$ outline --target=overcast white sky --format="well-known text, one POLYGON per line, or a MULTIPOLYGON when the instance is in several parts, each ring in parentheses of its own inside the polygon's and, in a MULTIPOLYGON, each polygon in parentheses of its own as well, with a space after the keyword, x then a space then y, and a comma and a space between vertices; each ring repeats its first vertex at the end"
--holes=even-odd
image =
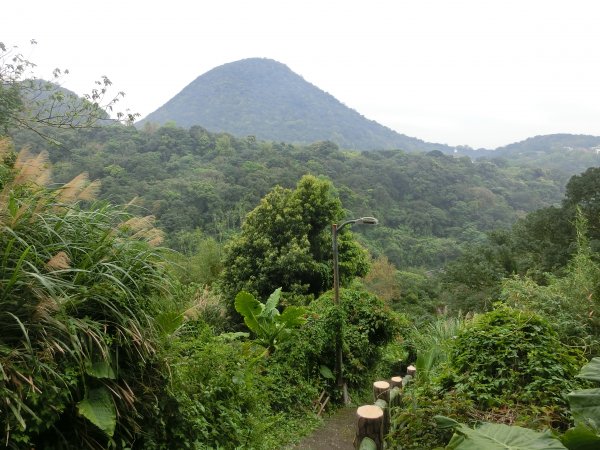
POLYGON ((107 74, 118 90, 126 91, 125 105, 145 116, 168 101, 195 78, 218 65, 250 57, 266 57, 281 61, 302 77, 360 113, 399 132, 432 142, 493 148, 536 135, 562 132, 600 135, 600 2, 596 0, 347 0, 202 0, 138 1, 34 0, 2 4, 0 42, 16 46, 38 66, 37 75, 48 78, 53 67, 68 68, 71 72, 62 85, 79 93, 89 92, 98 77, 107 74), (28 43, 31 38, 39 43, 32 48, 28 43))

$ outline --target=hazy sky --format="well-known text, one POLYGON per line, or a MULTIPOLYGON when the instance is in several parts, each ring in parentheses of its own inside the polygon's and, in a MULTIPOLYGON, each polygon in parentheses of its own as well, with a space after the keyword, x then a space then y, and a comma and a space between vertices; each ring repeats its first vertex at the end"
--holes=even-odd
POLYGON ((35 0, 2 4, 0 41, 8 45, 18 45, 25 55, 38 64, 37 75, 48 78, 53 67, 68 68, 71 72, 62 85, 78 93, 89 92, 100 75, 107 75, 118 90, 126 91, 125 105, 145 116, 165 103, 198 76, 219 65, 249 57, 268 57, 282 62, 304 78, 363 115, 397 131, 432 142, 492 148, 537 135, 562 132, 600 135, 600 2, 596 0, 302 0, 202 0, 138 1, 35 0), (39 43, 32 48, 27 42, 34 38, 39 43))

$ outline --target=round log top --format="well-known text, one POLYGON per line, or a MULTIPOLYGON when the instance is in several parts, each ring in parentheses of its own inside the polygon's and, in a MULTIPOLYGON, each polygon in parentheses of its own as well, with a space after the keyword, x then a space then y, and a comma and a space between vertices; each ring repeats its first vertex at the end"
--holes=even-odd
POLYGON ((392 377, 391 380, 394 383, 402 383, 402 377, 400 376, 394 376, 396 377, 392 377))
POLYGON ((383 410, 379 406, 373 405, 362 405, 357 410, 357 416, 361 418, 372 419, 377 419, 383 417, 383 410))
POLYGON ((390 388, 390 384, 386 381, 377 381, 373 383, 373 385, 376 389, 385 390, 390 388))

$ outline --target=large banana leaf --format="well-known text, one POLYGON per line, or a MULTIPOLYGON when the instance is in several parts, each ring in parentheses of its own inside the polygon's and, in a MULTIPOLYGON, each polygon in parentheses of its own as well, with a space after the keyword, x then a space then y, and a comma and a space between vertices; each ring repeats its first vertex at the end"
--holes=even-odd
POLYGON ((577 377, 599 382, 600 382, 600 357, 595 357, 588 363, 582 367, 577 377))
POLYGON ((257 335, 261 335, 261 328, 258 319, 264 308, 264 305, 251 294, 242 290, 236 296, 234 305, 237 312, 241 314, 244 318, 244 322, 249 329, 257 335))
POLYGON ((600 436, 590 427, 580 423, 574 428, 569 429, 563 436, 561 439, 564 445, 570 450, 596 450, 600 449, 600 436))
POLYGON ((99 379, 105 378, 106 379, 116 379, 115 373, 112 367, 108 362, 104 361, 97 361, 95 362, 90 362, 86 363, 86 373, 89 375, 99 379))
POLYGON ((436 416, 435 420, 441 428, 453 428, 455 433, 446 448, 448 450, 565 450, 566 448, 558 439, 548 432, 540 432, 516 426, 511 426, 500 424, 484 423, 479 427, 472 429, 451 419, 441 416, 436 416))
POLYGON ((574 419, 576 424, 588 422, 593 422, 595 426, 600 427, 600 388, 596 388, 594 389, 586 389, 575 391, 569 394, 568 395, 568 399, 574 419))
POLYGON ((116 410, 111 396, 108 390, 104 387, 89 390, 85 398, 77 404, 78 412, 96 426, 109 436, 113 436, 116 425, 116 410))
POLYGON ((281 293, 281 288, 277 288, 269 297, 260 315, 263 317, 273 318, 275 316, 279 315, 279 311, 277 310, 277 306, 279 302, 281 293))

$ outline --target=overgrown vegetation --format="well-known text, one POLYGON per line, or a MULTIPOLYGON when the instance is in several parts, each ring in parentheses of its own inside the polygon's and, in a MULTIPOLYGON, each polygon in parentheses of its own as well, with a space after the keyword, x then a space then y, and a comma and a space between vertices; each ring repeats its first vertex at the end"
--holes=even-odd
MULTIPOLYGON (((60 124, 36 122, 21 83, 25 68, 0 70, 0 125, 32 149, 16 154, 11 139, 0 138, 0 419, 5 447, 19 449, 129 448, 138 449, 279 448, 318 422, 311 405, 323 389, 341 401, 333 372, 336 334, 341 330, 345 380, 358 391, 378 376, 388 376, 407 362, 416 362, 418 375, 391 430, 390 444, 405 449, 445 446, 454 430, 466 438, 457 444, 515 425, 531 428, 534 441, 543 428, 565 433, 563 443, 599 434, 581 405, 598 393, 585 391, 581 401, 572 393, 568 407, 565 395, 586 383, 574 375, 600 349, 598 226, 600 169, 594 167, 571 179, 559 206, 564 173, 518 166, 518 160, 472 161, 439 153, 408 154, 399 150, 358 154, 325 142, 302 146, 211 133, 199 127, 148 126, 142 131, 119 126, 65 132, 60 124), (342 285, 340 307, 332 302, 331 223, 362 214, 378 216, 383 225, 360 233, 364 248, 348 230, 340 235, 342 285), (447 427, 435 427, 435 415, 448 416, 447 427), (60 184, 49 184, 51 163, 60 184), (502 425, 472 428, 479 422, 498 422, 502 425)), ((68 103, 56 110, 67 128, 81 128, 69 96, 52 95, 43 101, 68 103)))

